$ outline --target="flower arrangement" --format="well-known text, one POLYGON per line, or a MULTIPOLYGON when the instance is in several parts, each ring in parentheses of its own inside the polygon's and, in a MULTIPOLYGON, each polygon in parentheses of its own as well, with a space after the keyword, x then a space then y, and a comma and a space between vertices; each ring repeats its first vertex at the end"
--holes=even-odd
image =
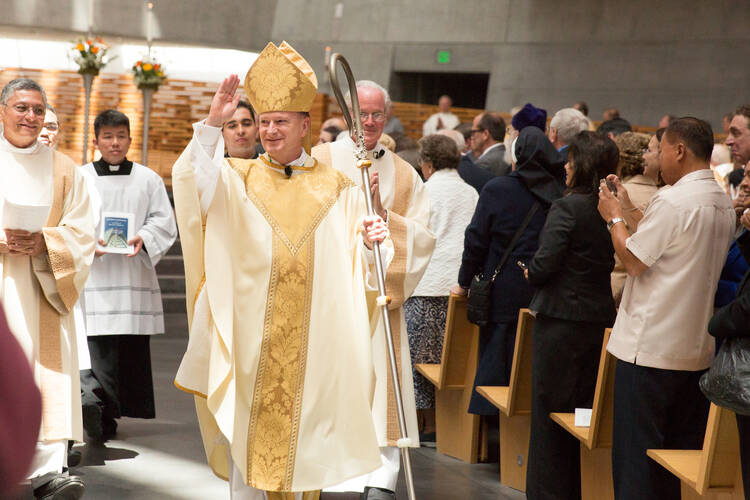
POLYGON ((148 56, 143 59, 138 61, 133 65, 132 69, 136 86, 140 89, 149 88, 157 90, 166 78, 163 67, 153 59, 148 56))
POLYGON ((101 69, 111 60, 106 56, 109 46, 104 43, 101 37, 97 37, 94 39, 79 39, 75 44, 71 50, 73 59, 79 66, 79 74, 87 74, 98 75, 101 69))

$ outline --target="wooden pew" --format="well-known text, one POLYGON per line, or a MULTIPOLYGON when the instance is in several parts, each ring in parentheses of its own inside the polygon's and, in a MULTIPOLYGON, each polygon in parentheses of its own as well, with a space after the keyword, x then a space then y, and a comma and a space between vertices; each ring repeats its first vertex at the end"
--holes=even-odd
POLYGON ((681 479, 683 500, 691 499, 736 500, 744 499, 739 453, 739 439, 735 416, 732 411, 711 404, 707 424, 703 447, 699 450, 683 450, 649 449, 647 455, 681 479))
POLYGON ((531 377, 533 317, 528 309, 520 309, 509 386, 478 386, 477 391, 500 410, 499 423, 500 469, 500 480, 502 484, 521 491, 525 491, 527 462, 530 431, 531 397, 531 377))
POLYGON ((472 392, 478 359, 479 330, 477 326, 469 322, 466 315, 466 297, 451 295, 448 307, 442 355, 440 364, 416 364, 414 368, 435 386, 436 432, 436 443, 437 451, 469 463, 476 463, 478 459, 479 425, 479 415, 468 414, 468 406, 472 392))
POLYGON ((593 403, 591 419, 589 427, 576 427, 574 413, 552 413, 550 417, 580 441, 581 496, 583 500, 605 500, 614 499, 611 456, 614 391, 615 358, 606 349, 612 329, 606 329, 604 335, 593 403))

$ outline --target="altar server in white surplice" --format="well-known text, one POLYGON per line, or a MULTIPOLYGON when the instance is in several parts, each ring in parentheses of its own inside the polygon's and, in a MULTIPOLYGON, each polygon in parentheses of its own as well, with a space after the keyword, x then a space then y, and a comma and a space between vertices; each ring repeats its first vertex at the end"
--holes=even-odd
MULTIPOLYGON (((378 143, 386 120, 385 110, 391 104, 386 89, 371 81, 358 81, 357 86, 365 143, 372 166, 370 170, 374 210, 387 221, 395 252, 393 260, 386 274, 386 292, 392 300, 388 307, 393 334, 407 426, 407 433, 414 447, 419 447, 418 430, 408 337, 404 318, 403 303, 408 299, 419 282, 430 260, 435 244, 435 238, 429 228, 430 204, 424 184, 414 169, 407 162, 378 143)), ((382 467, 375 472, 335 487, 331 491, 362 491, 367 485, 394 491, 400 466, 399 450, 395 447, 399 434, 395 402, 390 377, 382 315, 377 308, 371 308, 372 344, 376 375, 376 382, 373 415, 381 451, 382 467)), ((348 137, 338 141, 317 146, 312 151, 313 157, 350 177, 358 185, 362 184, 361 171, 355 166, 353 141, 348 137)))
POLYGON ((80 389, 74 318, 71 313, 86 280, 93 257, 95 240, 91 207, 83 176, 68 157, 50 149, 38 141, 45 114, 46 98, 42 88, 32 79, 16 79, 7 84, 0 95, 2 126, 0 130, 0 166, 3 181, 0 185, 0 296, 10 328, 24 351, 33 369, 35 380, 42 393, 43 417, 36 452, 29 475, 37 498, 81 498, 84 488, 81 478, 62 475, 68 440, 82 441, 80 389))
POLYGON ((101 153, 101 159, 82 168, 92 176, 101 202, 101 222, 104 235, 108 235, 112 218, 119 220, 133 218, 126 241, 133 247, 131 253, 116 253, 117 248, 103 247, 104 241, 100 239, 91 273, 84 291, 84 311, 93 373, 103 388, 102 402, 101 430, 96 428, 91 418, 85 422, 88 434, 110 437, 116 433, 116 417, 154 418, 155 414, 149 343, 150 335, 165 333, 161 296, 155 266, 175 241, 177 233, 174 215, 163 181, 159 175, 145 166, 127 160, 126 156, 131 142, 129 120, 122 112, 107 109, 98 115, 94 124, 96 145, 101 153))

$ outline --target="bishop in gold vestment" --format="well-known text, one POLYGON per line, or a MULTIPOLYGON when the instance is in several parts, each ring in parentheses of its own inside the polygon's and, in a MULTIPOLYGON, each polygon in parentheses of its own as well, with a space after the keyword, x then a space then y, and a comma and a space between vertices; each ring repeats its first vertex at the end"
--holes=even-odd
MULTIPOLYGON (((294 161, 277 161, 278 135, 273 127, 287 128, 288 116, 308 112, 316 93, 317 79, 306 61, 285 42, 278 47, 269 43, 248 73, 244 91, 258 114, 266 154, 255 160, 222 159, 223 143, 213 108, 206 121, 194 125, 194 138, 173 168, 173 187, 185 263, 190 331, 189 345, 176 377, 176 386, 194 395, 208 461, 216 475, 230 480, 233 495, 244 498, 313 498, 321 488, 376 469, 380 464, 376 435, 370 414, 374 378, 366 302, 372 254, 365 247, 361 230, 366 213, 364 194, 348 177, 309 156, 298 139, 294 161)), ((383 253, 393 256, 387 239, 383 253)), ((221 116, 232 116, 229 104, 221 116)), ((217 101, 230 76, 217 93, 217 101)))

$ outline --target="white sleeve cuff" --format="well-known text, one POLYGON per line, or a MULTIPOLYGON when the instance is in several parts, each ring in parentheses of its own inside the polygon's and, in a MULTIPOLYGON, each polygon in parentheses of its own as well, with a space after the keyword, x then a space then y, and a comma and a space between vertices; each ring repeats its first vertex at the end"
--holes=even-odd
POLYGON ((193 124, 194 132, 190 155, 191 162, 194 167, 196 184, 199 194, 202 213, 206 214, 214 196, 223 160, 224 143, 220 128, 206 125, 205 120, 193 124))
MULTIPOLYGON (((365 245, 361 233, 359 236, 359 246, 361 255, 364 257, 367 267, 365 277, 365 286, 368 291, 377 290, 377 281, 375 261, 375 255, 374 251, 365 245)), ((384 273, 387 274, 387 270, 395 254, 395 252, 390 238, 388 238, 380 244, 380 252, 382 260, 384 273)))
POLYGON ((193 124, 194 132, 194 136, 203 147, 204 150, 209 157, 213 157, 217 148, 217 144, 222 137, 221 128, 207 125, 204 120, 193 124))

